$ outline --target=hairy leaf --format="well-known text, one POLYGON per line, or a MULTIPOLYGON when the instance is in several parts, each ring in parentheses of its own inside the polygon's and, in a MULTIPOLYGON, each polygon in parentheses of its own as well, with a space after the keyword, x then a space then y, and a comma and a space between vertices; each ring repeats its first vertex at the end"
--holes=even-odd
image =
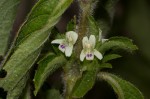
POLYGON ((19 82, 16 86, 15 88, 10 91, 8 91, 7 95, 7 99, 18 99, 23 91, 24 87, 25 89, 26 83, 27 81, 29 77, 28 78, 29 74, 27 73, 19 82))
MULTIPOLYGON (((38 56, 40 51, 41 50, 37 50, 37 51, 31 54, 30 56, 26 57, 22 60, 25 60, 20 62, 19 60, 18 62, 16 61, 15 60, 17 56, 13 56, 12 55, 12 59, 11 59, 7 62, 5 67, 4 68, 7 72, 7 73, 6 77, 0 80, 0 86, 4 88, 6 91, 10 92, 15 88, 16 88, 18 83, 19 83, 22 78, 23 80, 23 78, 30 69, 32 65, 38 56), (8 68, 7 68, 8 66, 7 65, 11 66, 8 68)), ((14 54, 20 55, 19 54, 19 53, 20 52, 14 54)), ((18 56, 18 58, 19 57, 21 56, 18 56)))
POLYGON ((60 17, 70 4, 73 1, 71 0, 39 0, 38 2, 33 8, 30 14, 29 15, 27 20, 21 28, 19 32, 19 35, 17 40, 16 47, 13 52, 12 55, 5 65, 3 69, 7 71, 7 73, 6 77, 1 80, 0 81, 0 86, 4 88, 8 92, 15 88, 18 83, 25 75, 31 68, 38 56, 41 50, 42 45, 43 45, 50 35, 49 30, 56 24, 60 17))
POLYGON ((132 40, 129 39, 125 37, 113 37, 111 38, 107 41, 102 44, 99 48, 99 49, 101 53, 105 53, 107 51, 112 49, 113 50, 119 49, 123 49, 127 51, 131 52, 138 49, 136 45, 133 44, 132 40))
POLYGON ((12 29, 12 26, 14 22, 18 6, 20 2, 20 0, 0 0, 0 56, 3 56, 6 52, 8 45, 8 40, 10 36, 10 33, 12 29))
POLYGON ((47 91, 46 90, 46 95, 44 99, 62 99, 62 97, 59 91, 60 90, 52 89, 47 91))
POLYGON ((96 71, 92 70, 94 71, 90 70, 92 71, 86 71, 82 76, 77 82, 73 90, 73 95, 72 96, 76 98, 80 98, 84 96, 90 89, 92 89, 93 86, 95 82, 96 76, 96 71))
POLYGON ((109 73, 103 72, 102 72, 98 74, 98 78, 101 80, 105 80, 107 83, 111 85, 118 96, 119 99, 144 99, 144 98, 141 92, 133 85, 131 83, 120 78, 115 75, 109 73))
POLYGON ((89 32, 93 35, 95 35, 97 40, 99 40, 100 39, 99 34, 100 30, 101 31, 98 26, 96 22, 95 23, 95 19, 91 16, 88 17, 88 18, 89 32))
POLYGON ((38 32, 42 32, 42 33, 46 32, 56 24, 60 18, 60 17, 66 9, 70 5, 73 0, 40 0, 35 6, 29 16, 27 20, 23 26, 20 30, 19 36, 18 36, 16 44, 17 45, 22 42, 27 38, 33 34, 37 34, 38 32))
POLYGON ((32 94, 31 90, 31 86, 30 83, 27 83, 27 84, 23 91, 21 97, 20 95, 19 99, 32 99, 31 92, 32 94))
POLYGON ((51 74, 57 69, 64 64, 65 64, 66 60, 64 56, 60 55, 62 56, 57 56, 53 54, 50 53, 50 54, 45 57, 44 59, 39 62, 39 65, 35 75, 34 80, 35 89, 34 94, 36 95, 40 88, 43 84, 47 77, 51 74))
POLYGON ((75 19, 73 19, 68 23, 67 27, 67 31, 75 31, 76 27, 76 17, 73 18, 75 19))
POLYGON ((99 65, 100 70, 101 69, 108 68, 112 68, 112 65, 109 63, 103 63, 99 65))
POLYGON ((103 63, 107 62, 113 59, 120 58, 121 56, 117 54, 108 54, 107 56, 106 54, 102 60, 103 63))

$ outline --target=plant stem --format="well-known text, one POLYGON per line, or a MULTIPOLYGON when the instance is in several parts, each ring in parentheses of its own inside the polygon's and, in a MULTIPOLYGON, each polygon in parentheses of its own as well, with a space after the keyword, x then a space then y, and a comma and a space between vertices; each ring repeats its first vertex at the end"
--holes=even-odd
POLYGON ((76 82, 80 77, 81 76, 80 73, 79 66, 78 66, 76 61, 74 60, 70 60, 63 69, 64 69, 64 75, 65 87, 65 91, 64 95, 65 93, 65 98, 63 99, 73 99, 71 96, 72 91, 74 86, 76 82))
POLYGON ((88 17, 90 9, 90 2, 88 1, 83 0, 79 1, 80 6, 82 11, 81 12, 79 21, 81 22, 78 25, 78 31, 77 29, 78 34, 78 38, 77 42, 75 46, 75 49, 73 53, 77 54, 71 58, 73 60, 70 60, 67 64, 63 69, 64 69, 64 73, 65 89, 65 94, 64 92, 65 96, 64 96, 65 98, 63 99, 73 99, 73 97, 71 96, 73 89, 74 86, 76 82, 81 76, 82 72, 80 70, 80 55, 82 48, 82 41, 83 37, 87 35, 88 29, 87 17, 88 17))
POLYGON ((82 48, 82 40, 85 35, 86 37, 86 35, 88 32, 88 25, 87 18, 90 13, 90 6, 89 2, 85 1, 86 0, 82 0, 80 1, 79 1, 81 13, 80 14, 78 28, 77 33, 78 31, 78 38, 75 48, 75 53, 77 54, 76 57, 77 58, 79 59, 82 48))

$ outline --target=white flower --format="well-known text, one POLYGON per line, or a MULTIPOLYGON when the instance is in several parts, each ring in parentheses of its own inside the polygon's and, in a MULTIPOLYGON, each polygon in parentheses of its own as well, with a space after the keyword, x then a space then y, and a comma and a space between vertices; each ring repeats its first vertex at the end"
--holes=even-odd
POLYGON ((52 41, 51 43, 54 44, 61 44, 59 46, 59 50, 63 52, 63 54, 64 52, 66 56, 69 57, 71 56, 73 48, 73 46, 76 42, 78 37, 78 34, 77 33, 73 31, 70 31, 66 33, 66 38, 64 39, 57 39, 52 41))
POLYGON ((87 38, 89 37, 84 37, 82 41, 83 46, 83 50, 81 52, 80 56, 80 60, 83 61, 86 56, 87 61, 88 60, 93 60, 94 59, 94 55, 99 59, 101 60, 103 57, 101 53, 95 49, 96 40, 94 35, 91 35, 89 39, 87 38))

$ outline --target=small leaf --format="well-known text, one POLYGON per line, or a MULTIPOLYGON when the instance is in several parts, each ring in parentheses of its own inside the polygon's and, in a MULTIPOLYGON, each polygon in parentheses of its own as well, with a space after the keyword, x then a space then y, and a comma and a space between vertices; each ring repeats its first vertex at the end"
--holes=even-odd
POLYGON ((141 92, 133 85, 129 82, 124 80, 123 80, 115 75, 109 73, 103 72, 102 72, 98 74, 98 77, 101 81, 101 79, 106 81, 107 83, 111 85, 118 96, 119 99, 144 99, 144 98, 141 92))
POLYGON ((113 50, 119 49, 123 49, 127 51, 131 52, 138 49, 137 46, 132 43, 132 40, 129 39, 125 37, 113 37, 111 38, 107 41, 102 44, 99 48, 99 49, 101 53, 105 53, 107 51, 112 49, 113 50))
POLYGON ((39 62, 39 65, 35 75, 34 80, 35 89, 34 94, 36 95, 39 90, 48 76, 52 74, 57 69, 64 64, 65 64, 66 60, 64 56, 60 55, 62 56, 57 56, 53 54, 49 53, 51 54, 48 55, 43 59, 39 62))
POLYGON ((60 90, 52 89, 50 91, 49 89, 46 93, 46 97, 43 99, 62 99, 62 97, 59 91, 60 90))
POLYGON ((74 85, 73 94, 72 96, 76 98, 80 98, 84 96, 90 89, 92 89, 93 86, 95 82, 96 76, 96 71, 92 70, 94 71, 88 71, 84 72, 81 78, 77 81, 75 87, 74 85))
POLYGON ((112 65, 109 63, 103 63, 99 65, 100 70, 101 69, 108 68, 112 68, 112 65))
POLYGON ((73 18, 75 19, 73 19, 68 23, 67 27, 67 31, 75 31, 76 27, 76 17, 73 18))
POLYGON ((95 20, 92 16, 89 16, 88 18, 89 32, 93 35, 95 35, 97 40, 99 40, 99 33, 100 31, 98 26, 95 20))
POLYGON ((102 60, 103 63, 107 62, 113 59, 120 58, 121 56, 117 54, 108 54, 107 56, 106 54, 102 60))
POLYGON ((5 0, 1 0, 0 3, 0 56, 4 56, 4 55, 6 52, 8 45, 8 41, 10 40, 8 40, 10 36, 10 31, 11 33, 12 28, 15 18, 18 6, 19 6, 20 0, 7 0, 7 1, 5 0))

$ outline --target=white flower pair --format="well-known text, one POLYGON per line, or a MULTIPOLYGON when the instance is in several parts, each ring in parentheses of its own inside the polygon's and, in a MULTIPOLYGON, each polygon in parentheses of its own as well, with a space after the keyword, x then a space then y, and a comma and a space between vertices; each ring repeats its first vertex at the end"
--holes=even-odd
MULTIPOLYGON (((89 40, 87 36, 83 38, 82 43, 83 47, 83 51, 82 49, 80 56, 80 60, 83 61, 86 56, 87 61, 88 60, 92 60, 94 59, 94 55, 99 59, 101 60, 103 57, 101 53, 95 49, 96 39, 94 35, 91 35, 89 38, 89 40)), ((78 37, 78 34, 77 33, 73 31, 70 31, 66 33, 66 38, 64 39, 57 39, 52 41, 51 43, 54 44, 59 44, 59 50, 63 52, 63 54, 64 52, 66 56, 69 57, 71 56, 73 48, 73 46, 76 42, 78 37)))

